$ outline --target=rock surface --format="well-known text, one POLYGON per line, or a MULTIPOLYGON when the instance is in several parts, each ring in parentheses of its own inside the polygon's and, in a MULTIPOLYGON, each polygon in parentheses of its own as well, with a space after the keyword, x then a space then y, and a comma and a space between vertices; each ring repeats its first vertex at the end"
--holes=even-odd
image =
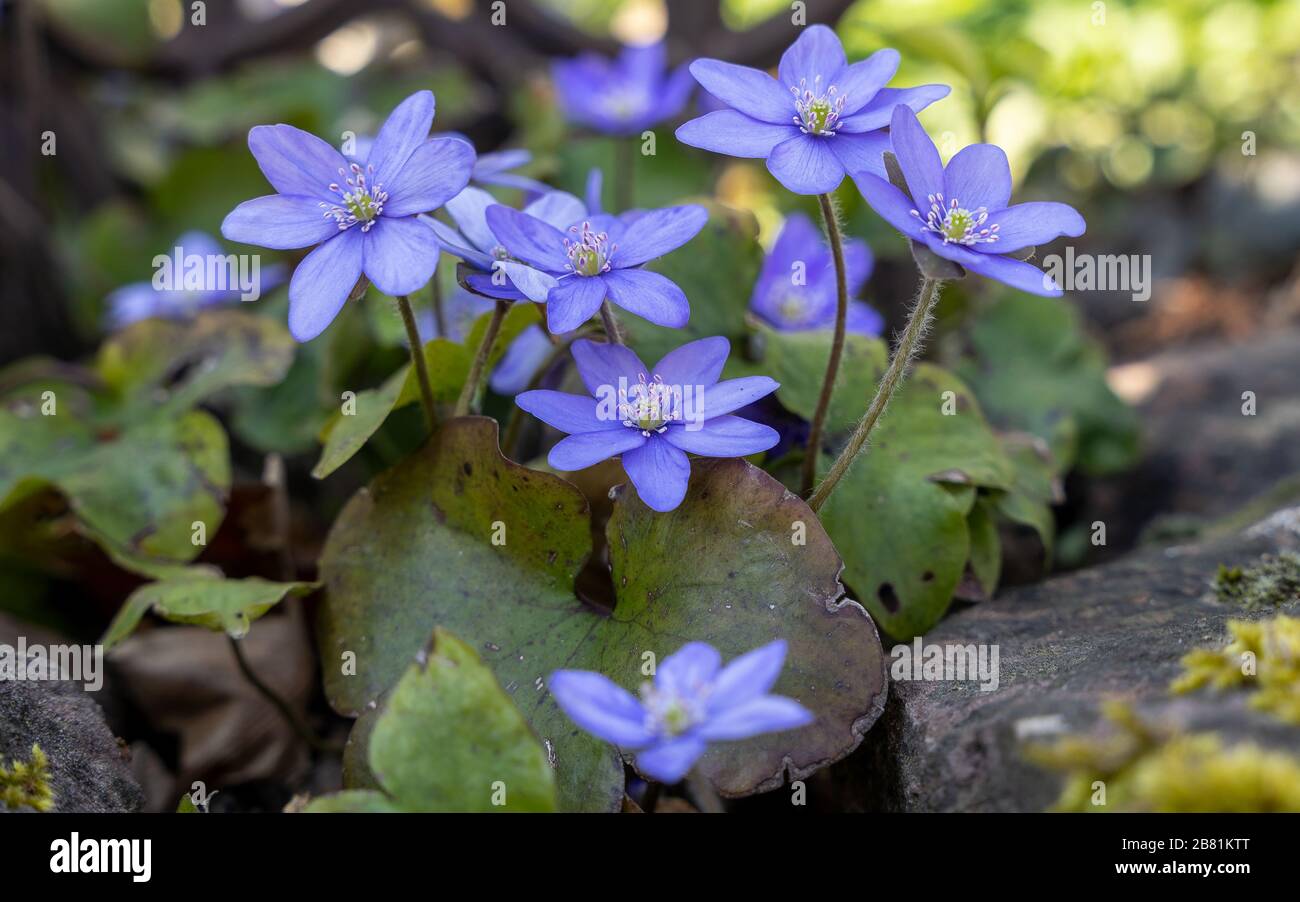
POLYGON ((110 732, 98 703, 78 683, 0 680, 0 760, 29 760, 32 745, 37 742, 49 760, 55 812, 129 812, 139 810, 143 802, 143 792, 132 776, 128 752, 110 732))
POLYGON ((1300 730, 1246 707, 1243 694, 1170 696, 1168 686, 1180 672, 1180 658, 1194 647, 1224 645, 1228 618, 1257 618, 1280 612, 1295 614, 1300 602, 1252 612, 1216 600, 1210 585, 1220 563, 1249 566, 1262 554, 1300 547, 1300 509, 1279 512, 1244 533, 1208 544, 1142 551, 1113 563, 1008 592, 993 601, 955 611, 924 638, 926 643, 998 644, 1001 682, 995 691, 981 692, 978 682, 892 681, 885 713, 854 757, 836 768, 832 778, 843 798, 863 797, 847 790, 868 781, 866 808, 913 811, 1040 811, 1052 804, 1060 793, 1063 778, 1029 763, 1022 754, 1027 736, 1046 742, 1065 732, 1088 732, 1098 723, 1100 702, 1111 697, 1128 698, 1143 716, 1174 727, 1218 731, 1228 744, 1244 739, 1293 751, 1300 747, 1300 730))

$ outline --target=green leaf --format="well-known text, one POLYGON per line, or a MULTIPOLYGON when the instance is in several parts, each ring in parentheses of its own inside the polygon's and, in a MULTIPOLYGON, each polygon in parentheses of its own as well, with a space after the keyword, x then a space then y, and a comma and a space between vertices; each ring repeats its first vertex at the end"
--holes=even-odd
POLYGON ((1085 336, 1080 318, 1068 301, 1009 293, 978 314, 969 331, 974 355, 958 369, 987 408, 990 420, 1003 429, 1026 431, 1047 441, 1062 475, 1076 465, 1087 474, 1101 475, 1131 467, 1139 452, 1139 431, 1135 412, 1114 395, 1106 383, 1106 358, 1100 345, 1085 336))
POLYGON ((0 409, 0 515, 21 513, 21 502, 39 492, 53 490, 65 497, 84 534, 139 556, 188 562, 202 549, 192 541, 194 523, 202 523, 209 534, 214 534, 224 515, 224 502, 231 480, 226 436, 219 423, 204 411, 194 411, 169 419, 141 422, 118 434, 113 427, 101 427, 68 414, 22 417, 0 409))
POLYGON ((967 520, 970 537, 970 550, 969 570, 975 582, 967 596, 969 600, 988 600, 996 590, 1000 576, 1002 560, 1001 545, 992 502, 983 497, 978 497, 967 520))
POLYGON ((314 799, 304 809, 304 813, 315 814, 344 813, 371 813, 376 814, 399 813, 404 810, 381 791, 366 789, 359 790, 345 790, 314 799))
MULTIPOLYGON (((370 770, 386 795, 367 790, 355 791, 344 807, 334 802, 331 810, 378 810, 383 805, 376 797, 389 799, 400 810, 433 812, 552 811, 557 807, 554 775, 542 747, 520 713, 473 649, 445 630, 439 628, 387 698, 368 738, 370 770)), ((323 810, 314 804, 308 810, 323 810)))
POLYGON ((148 611, 172 622, 196 625, 215 631, 224 631, 236 640, 247 634, 251 623, 289 595, 303 596, 316 588, 314 583, 277 583, 254 577, 240 580, 215 578, 210 572, 199 571, 190 575, 147 584, 133 592, 109 626, 101 641, 106 649, 112 648, 130 635, 148 611))
POLYGON ((623 792, 622 766, 613 750, 574 727, 544 689, 548 676, 557 668, 597 669, 628 688, 640 684, 647 651, 659 661, 689 640, 709 641, 730 658, 781 635, 790 642, 789 662, 775 690, 799 700, 819 717, 808 729, 716 746, 700 761, 704 772, 725 795, 742 795, 777 786, 787 773, 802 776, 847 754, 880 713, 884 690, 884 661, 874 626, 858 605, 842 600, 839 558, 812 511, 763 472, 740 460, 695 460, 688 497, 676 511, 659 515, 643 505, 629 487, 618 490, 605 536, 611 549, 613 614, 575 598, 575 581, 593 548, 587 504, 577 488, 560 478, 514 464, 499 454, 495 422, 480 417, 448 421, 424 449, 379 477, 350 501, 334 524, 320 562, 327 593, 318 621, 318 641, 323 661, 354 652, 357 673, 345 676, 333 664, 324 668, 326 694, 339 713, 358 715, 392 686, 428 631, 441 624, 480 652, 554 760, 560 804, 565 809, 616 810, 623 792))
POLYGON ((691 318, 683 329, 672 329, 655 325, 619 309, 617 313, 628 334, 628 341, 648 365, 652 365, 669 351, 687 342, 713 336, 727 336, 739 348, 746 331, 746 318, 751 292, 763 260, 763 250, 757 239, 758 225, 752 213, 732 209, 719 204, 710 204, 710 218, 702 231, 685 246, 646 266, 674 281, 691 301, 691 318))
POLYGON ((220 390, 239 385, 269 386, 280 382, 292 364, 296 345, 285 327, 272 319, 237 309, 216 309, 205 311, 189 321, 154 319, 141 320, 111 337, 100 349, 95 371, 125 410, 137 416, 158 418, 187 410, 220 390))

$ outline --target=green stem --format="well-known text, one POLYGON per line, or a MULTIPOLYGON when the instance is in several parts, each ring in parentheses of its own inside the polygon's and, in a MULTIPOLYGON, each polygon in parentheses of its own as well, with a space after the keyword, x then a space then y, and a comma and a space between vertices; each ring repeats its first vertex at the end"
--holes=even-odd
POLYGON ((849 441, 832 466, 825 479, 807 502, 814 512, 819 511, 858 455, 864 451, 868 438, 905 376, 910 364, 920 350, 921 342, 928 328, 938 299, 941 282, 935 279, 924 278, 905 329, 888 368, 877 389, 876 394, 849 441))
POLYGON ((600 312, 607 340, 610 343, 621 345, 625 342, 611 303, 607 299, 602 302, 600 312))
POLYGON ((455 410, 455 416, 463 416, 468 414, 477 394, 490 354, 510 305, 508 301, 498 300, 472 363, 468 377, 457 402, 455 410))
POLYGON ((842 238, 833 201, 829 194, 821 194, 818 199, 832 252, 836 274, 837 298, 836 315, 831 349, 821 391, 812 421, 801 476, 801 495, 806 496, 812 491, 824 430, 825 422, 842 357, 845 338, 848 303, 847 278, 844 259, 842 238))
POLYGON ((635 172, 634 139, 630 136, 615 139, 615 202, 618 214, 633 208, 635 185, 635 172))
POLYGON ((422 344, 408 297, 400 294, 396 299, 405 326, 411 358, 416 373, 426 417, 431 431, 437 427, 437 411, 422 344))

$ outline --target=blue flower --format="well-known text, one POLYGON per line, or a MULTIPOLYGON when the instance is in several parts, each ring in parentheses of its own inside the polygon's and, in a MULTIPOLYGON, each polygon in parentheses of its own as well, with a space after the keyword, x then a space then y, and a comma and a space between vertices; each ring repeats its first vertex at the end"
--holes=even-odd
POLYGON ((878 215, 908 237, 927 246, 931 251, 976 273, 1033 294, 1054 297, 1063 294, 1052 278, 1028 263, 1005 255, 1051 241, 1062 235, 1076 237, 1084 234, 1086 222, 1072 206, 1053 202, 1035 202, 1009 206, 1012 183, 1006 154, 991 144, 972 144, 954 155, 945 170, 937 150, 911 110, 901 106, 893 111, 891 130, 892 147, 908 186, 908 194, 871 172, 856 172, 853 177, 862 195, 878 215))
MULTIPOLYGON (((807 331, 833 328, 837 309, 837 288, 832 253, 822 240, 821 234, 809 218, 801 214, 792 214, 787 219, 772 249, 765 259, 751 298, 750 309, 762 320, 780 331, 807 331)), ((874 261, 867 245, 860 241, 848 241, 843 247, 849 295, 858 295, 870 274, 874 261)), ((850 301, 847 313, 847 331, 866 335, 879 335, 883 327, 883 318, 865 302, 850 301)))
POLYGON ((685 244, 703 228, 709 216, 702 206, 690 205, 647 211, 631 211, 618 217, 605 214, 574 220, 564 229, 525 213, 498 204, 487 209, 486 219, 491 231, 509 253, 523 264, 507 261, 496 264, 530 300, 546 303, 548 328, 554 335, 571 331, 592 317, 605 299, 660 326, 681 327, 689 320, 689 304, 682 290, 667 277, 639 268, 644 264, 685 244))
MULTIPOLYGON (((488 226, 487 211, 499 203, 492 195, 478 188, 467 187, 444 205, 455 225, 455 229, 428 215, 421 219, 433 230, 443 250, 467 263, 476 271, 465 278, 465 283, 474 291, 484 296, 515 301, 529 298, 511 282, 505 269, 496 265, 503 262, 515 262, 507 249, 488 226)), ((570 193, 549 191, 525 207, 523 213, 555 228, 563 228, 586 215, 585 205, 570 193)))
POLYGON ((737 157, 765 158, 770 172, 788 189, 799 194, 821 194, 836 190, 846 174, 865 170, 885 176, 881 154, 890 149, 886 129, 895 104, 919 110, 950 93, 947 85, 927 85, 904 89, 884 88, 898 68, 899 54, 890 48, 878 51, 865 60, 849 65, 837 35, 824 25, 809 26, 781 57, 777 80, 759 70, 711 59, 696 60, 689 69, 703 88, 730 107, 689 121, 676 130, 677 139, 689 145, 737 157))
POLYGON ((249 132, 249 147, 267 179, 278 193, 243 202, 223 221, 222 232, 227 239, 281 250, 317 246, 299 264, 289 284, 289 329, 297 340, 305 342, 317 336, 333 321, 362 275, 387 295, 408 295, 420 289, 434 274, 440 249, 433 232, 416 218, 441 206, 467 186, 474 160, 473 146, 458 137, 428 138, 436 107, 432 92, 420 91, 404 100, 383 123, 364 164, 347 161, 337 150, 319 138, 288 125, 256 126, 249 132))
MULTIPOLYGON (((106 297, 105 323, 109 329, 120 329, 137 321, 153 317, 169 319, 187 319, 208 307, 241 301, 244 291, 241 286, 228 280, 222 285, 204 285, 198 288, 183 288, 183 272, 172 271, 177 284, 172 287, 157 287, 153 281, 141 281, 120 287, 106 297)), ((197 231, 184 233, 176 242, 174 251, 182 260, 197 257, 207 261, 227 259, 226 251, 211 235, 197 231)), ((276 264, 258 268, 259 284, 252 286, 258 292, 265 293, 284 281, 284 266, 276 264)))
POLYGON ((665 45, 660 43, 648 46, 629 46, 624 48, 617 60, 610 60, 593 53, 585 53, 573 59, 555 62, 552 66, 552 76, 562 112, 569 121, 604 134, 619 136, 634 135, 678 114, 686 103, 692 89, 690 74, 684 66, 670 73, 667 68, 665 45))
POLYGON ((529 194, 540 194, 550 190, 549 186, 535 179, 510 172, 531 162, 533 155, 526 149, 513 149, 479 155, 474 163, 470 183, 478 186, 489 185, 518 189, 529 194))
POLYGON ((669 785, 681 781, 711 742, 736 740, 805 726, 815 720, 811 712, 790 698, 769 694, 781 671, 787 649, 785 640, 777 640, 740 656, 722 668, 720 652, 705 642, 690 642, 658 664, 653 682, 642 684, 640 700, 597 671, 562 670, 552 673, 548 682, 550 692, 567 715, 584 730, 623 749, 636 752, 635 766, 643 776, 669 785))
POLYGON ((617 455, 641 500, 660 513, 675 509, 685 496, 690 474, 688 452, 709 457, 740 457, 766 450, 780 439, 771 428, 728 414, 778 389, 778 383, 762 375, 718 382, 729 352, 729 342, 721 336, 690 342, 667 354, 653 369, 645 366, 633 351, 621 345, 578 340, 570 347, 580 375, 591 397, 546 390, 527 391, 516 398, 518 406, 568 435, 550 450, 548 462, 559 470, 576 471, 617 455))

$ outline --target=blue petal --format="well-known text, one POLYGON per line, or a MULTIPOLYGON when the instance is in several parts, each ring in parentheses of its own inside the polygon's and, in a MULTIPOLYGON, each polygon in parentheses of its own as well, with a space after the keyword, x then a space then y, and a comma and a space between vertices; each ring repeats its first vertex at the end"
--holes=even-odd
POLYGON ((994 213, 990 216, 991 223, 998 225, 998 241, 988 246, 1001 254, 1049 242, 1060 236, 1077 237, 1085 233, 1086 224, 1082 216, 1073 208, 1065 204, 1053 202, 1031 202, 1012 206, 994 213))
POLYGON ((605 284, 611 302, 655 324, 672 328, 685 327, 690 315, 689 304, 683 291, 673 282, 663 275, 645 270, 631 270, 617 269, 599 277, 605 284))
POLYGON ((795 113, 793 95, 768 74, 760 70, 712 59, 699 59, 690 64, 690 72, 709 93, 735 110, 753 119, 768 123, 789 125, 795 113))
POLYGON ((944 190, 944 171, 937 149, 920 124, 915 113, 905 106, 899 105, 893 109, 891 121, 891 138, 895 154, 904 175, 916 208, 923 213, 930 208, 930 197, 942 194, 944 190))
POLYGON ((527 205, 523 211, 526 215, 532 216, 562 231, 586 218, 588 214, 585 204, 572 194, 561 191, 549 191, 545 194, 527 205))
POLYGON ((478 156, 473 166, 473 178, 477 180, 523 166, 532 161, 532 153, 525 149, 510 149, 485 154, 478 156))
POLYGON ((653 734, 645 725, 647 719, 645 710, 636 698, 603 675, 595 672, 562 670, 551 674, 547 682, 549 691, 564 712, 582 729, 604 740, 623 747, 635 749, 652 742, 653 734))
POLYGON ((546 302, 547 324, 552 334, 562 334, 576 329, 597 313, 606 294, 606 284, 601 276, 573 276, 559 281, 557 285, 549 291, 546 302))
POLYGON ((568 472, 580 470, 620 454, 635 453, 648 441, 639 431, 629 428, 571 435, 554 445, 548 455, 548 463, 557 469, 568 472))
POLYGON ((636 755, 635 767, 643 776, 671 786, 683 779, 706 749, 706 743, 701 739, 688 735, 656 745, 636 755))
POLYGON ((893 107, 903 104, 915 112, 919 112, 932 103, 947 96, 952 91, 948 85, 931 84, 902 89, 882 88, 866 107, 851 115, 843 117, 840 121, 839 133, 862 133, 888 127, 891 123, 893 107))
POLYGON ((492 264, 493 272, 490 280, 498 290, 508 289, 512 286, 527 299, 540 303, 545 303, 551 290, 560 284, 554 276, 525 265, 511 261, 496 261, 492 264), (501 284, 502 273, 506 278, 507 284, 501 284))
POLYGON ((291 334, 301 343, 317 337, 334 319, 346 301, 362 272, 363 257, 362 240, 359 228, 351 228, 326 241, 306 256, 299 264, 290 281, 288 323, 291 334))
POLYGON ((833 31, 826 26, 818 24, 806 27, 800 36, 782 55, 778 69, 780 82, 787 87, 798 87, 802 79, 806 81, 807 87, 811 89, 817 76, 821 76, 822 91, 829 87, 831 78, 838 75, 846 65, 846 58, 840 41, 833 31))
POLYGON ((846 322, 846 332, 870 336, 878 336, 883 332, 884 322, 882 315, 863 301, 851 301, 846 322))
POLYGON ((1050 275, 1046 274, 1031 264, 1008 257, 991 254, 976 253, 972 255, 976 260, 962 263, 970 270, 980 275, 990 278, 1031 294, 1048 297, 1060 297, 1062 292, 1050 275))
MULTIPOLYGON (((435 272, 441 248, 433 231, 416 217, 391 218, 382 215, 373 225, 369 232, 363 233, 364 269, 369 279, 380 291, 390 295, 409 295, 426 285, 435 272)), ((348 231, 361 231, 359 225, 348 231)))
POLYGON ((641 215, 627 227, 625 232, 616 239, 611 233, 611 240, 617 240, 618 248, 610 261, 619 269, 634 267, 663 255, 685 244, 697 235, 708 221, 708 211, 702 206, 694 204, 647 211, 641 215))
POLYGON ((469 263, 480 270, 491 270, 495 260, 489 255, 474 248, 469 238, 451 227, 431 216, 422 215, 417 218, 432 230, 444 251, 469 263))
POLYGON ((484 254, 489 254, 500 243, 486 222, 486 212, 488 208, 499 203, 491 194, 484 190, 472 187, 466 187, 445 204, 446 211, 462 234, 468 239, 473 248, 484 254))
POLYGON ((886 180, 867 172, 854 174, 854 181, 859 191, 868 204, 881 218, 908 237, 919 239, 923 232, 922 223, 918 217, 911 214, 915 208, 912 200, 886 180))
POLYGON ((631 384, 637 383, 640 376, 649 374, 648 368, 632 350, 622 345, 580 339, 573 342, 570 349, 584 384, 592 395, 598 397, 612 388, 617 390, 620 380, 626 380, 631 384))
POLYGON ((594 433, 611 429, 625 429, 618 420, 601 420, 598 411, 598 402, 591 397, 548 390, 525 391, 514 399, 519 407, 551 426, 568 434, 594 433))
POLYGON ((774 686, 783 666, 788 648, 786 640, 778 639, 746 653, 732 660, 718 676, 710 695, 709 710, 715 714, 765 695, 774 686))
POLYGON ((511 343, 490 377, 489 385, 493 392, 506 396, 516 396, 531 384, 539 369, 551 355, 554 347, 546 332, 540 325, 535 324, 528 327, 511 343))
POLYGON ((812 713, 793 700, 780 696, 763 696, 739 705, 721 710, 718 714, 706 720, 697 727, 695 732, 703 739, 710 741, 739 740, 763 734, 784 731, 808 725, 815 719, 812 713))
POLYGON ((714 111, 685 123, 676 130, 677 139, 687 145, 718 153, 745 158, 766 158, 778 144, 802 133, 792 123, 772 124, 758 121, 732 109, 714 111))
POLYGON ((711 418, 729 413, 770 394, 778 389, 780 384, 765 376, 748 376, 735 379, 727 380, 705 388, 700 404, 704 416, 711 418))
POLYGON ((705 642, 689 642, 664 659, 655 670, 654 683, 656 687, 686 699, 699 697, 712 681, 721 667, 721 655, 714 647, 705 642))
POLYGON ((826 144, 837 139, 800 134, 776 146, 767 160, 767 168, 787 189, 797 194, 810 195, 828 193, 836 189, 842 180, 845 173, 844 167, 826 144))
POLYGON ((488 298, 512 301, 523 301, 532 299, 519 290, 504 273, 499 263, 497 269, 491 273, 481 272, 467 274, 464 278, 465 284, 473 293, 488 298))
POLYGON ((107 307, 104 324, 110 329, 119 329, 138 321, 152 317, 169 315, 171 311, 168 299, 171 293, 159 291, 149 282, 139 282, 123 286, 110 293, 105 300, 107 307))
POLYGON ((847 173, 869 172, 878 176, 885 177, 887 173, 883 161, 883 154, 891 149, 890 137, 881 130, 863 134, 841 133, 828 140, 828 145, 847 173))
POLYGON ((945 201, 959 200, 961 208, 973 211, 982 206, 989 212, 999 211, 1006 207, 1010 199, 1012 186, 1009 165, 1005 152, 1001 148, 991 144, 973 144, 964 148, 951 158, 945 171, 945 201))
POLYGON ((602 192, 603 174, 599 168, 593 167, 588 174, 584 195, 588 214, 593 216, 601 213, 603 208, 602 201, 602 192))
POLYGON ((343 176, 339 170, 346 171, 348 163, 340 153, 327 143, 314 135, 288 125, 255 126, 249 131, 248 146, 268 181, 281 194, 302 195, 337 203, 341 196, 330 191, 328 186, 332 183, 342 184, 343 176))
POLYGON ((680 450, 704 457, 721 458, 743 457, 770 449, 780 441, 781 435, 770 427, 735 416, 722 416, 697 424, 691 422, 671 424, 662 435, 663 439, 680 450))
POLYGON ((728 357, 730 345, 725 337, 715 336, 686 343, 666 354, 653 368, 653 373, 661 378, 667 386, 710 386, 715 384, 719 379, 728 357))
POLYGON ((780 439, 779 433, 770 427, 737 416, 717 416, 706 420, 699 429, 694 429, 688 424, 672 424, 664 434, 665 439, 679 449, 702 456, 719 458, 742 457, 768 450, 776 445, 780 439))
POLYGON ((295 249, 318 244, 338 234, 339 230, 336 221, 321 209, 317 200, 306 196, 277 194, 255 198, 241 203, 225 217, 221 229, 223 236, 232 241, 275 249, 295 249))
POLYGON ((899 66, 900 56, 896 49, 886 48, 877 51, 866 59, 848 66, 835 79, 835 85, 846 102, 841 115, 849 116, 867 106, 881 89, 892 79, 899 66))
POLYGON ((685 453, 660 437, 652 436, 640 447, 622 454, 623 467, 636 489, 638 495, 647 506, 658 512, 667 512, 676 508, 681 502, 687 490, 690 473, 690 462, 685 453))
POLYGON ((435 113, 435 100, 432 92, 425 90, 412 94, 396 107, 382 125, 371 146, 367 161, 367 168, 373 168, 372 183, 376 182, 386 187, 393 181, 416 149, 427 141, 435 113))
POLYGON ((488 208, 485 215, 489 227, 498 240, 512 256, 545 270, 556 273, 564 272, 568 261, 564 249, 565 235, 552 226, 533 217, 505 206, 498 204, 488 208))
POLYGON ((449 201, 468 186, 474 158, 473 146, 460 138, 438 138, 423 143, 414 150, 400 170, 385 187, 390 196, 383 209, 383 216, 397 217, 433 211, 449 201))

